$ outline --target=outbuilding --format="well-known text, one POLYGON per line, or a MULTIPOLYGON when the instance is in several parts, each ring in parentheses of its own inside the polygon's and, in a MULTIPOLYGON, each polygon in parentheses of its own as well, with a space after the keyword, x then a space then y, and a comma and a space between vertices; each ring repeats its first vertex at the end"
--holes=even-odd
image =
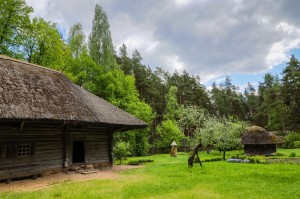
POLYGON ((244 150, 246 155, 271 155, 276 152, 277 146, 277 144, 279 144, 283 143, 283 140, 275 135, 274 133, 268 131, 261 127, 257 126, 252 126, 249 130, 242 135, 242 143, 244 146, 244 150))
POLYGON ((107 167, 112 166, 113 161, 112 152, 112 137, 115 132, 147 127, 146 123, 80 87, 71 82, 66 76, 59 72, 40 66, 32 64, 0 55, 0 180, 62 171, 63 168, 67 168, 73 165, 81 165, 88 164, 94 167, 107 167))

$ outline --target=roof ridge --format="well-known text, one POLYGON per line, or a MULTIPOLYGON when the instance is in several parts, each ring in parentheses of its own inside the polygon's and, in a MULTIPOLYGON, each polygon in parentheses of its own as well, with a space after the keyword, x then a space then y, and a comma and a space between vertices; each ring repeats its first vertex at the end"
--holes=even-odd
POLYGON ((39 68, 48 70, 53 72, 62 74, 65 75, 62 72, 49 68, 39 65, 31 63, 26 61, 20 60, 10 57, 6 55, 0 54, 0 59, 9 60, 20 63, 25 64, 30 66, 34 66, 39 68))

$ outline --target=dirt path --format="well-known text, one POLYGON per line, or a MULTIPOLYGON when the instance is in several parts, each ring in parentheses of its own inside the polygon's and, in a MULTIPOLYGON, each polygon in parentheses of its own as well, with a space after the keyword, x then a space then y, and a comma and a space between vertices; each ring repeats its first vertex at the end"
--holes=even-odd
POLYGON ((6 184, 5 182, 0 183, 0 193, 2 192, 13 191, 22 191, 35 190, 51 186, 60 183, 64 182, 77 181, 82 181, 94 179, 115 179, 119 177, 120 176, 119 172, 122 171, 130 169, 140 168, 142 166, 140 166, 117 165, 112 168, 105 168, 100 170, 96 173, 86 174, 86 175, 78 173, 73 172, 71 173, 62 173, 41 177, 35 180, 31 179, 16 180, 11 182, 10 184, 6 184))

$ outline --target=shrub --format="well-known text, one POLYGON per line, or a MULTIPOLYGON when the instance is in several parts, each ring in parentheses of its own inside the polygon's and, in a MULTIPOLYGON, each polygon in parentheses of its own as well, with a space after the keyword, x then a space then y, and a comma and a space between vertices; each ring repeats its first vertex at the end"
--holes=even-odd
POLYGON ((276 156, 285 156, 285 154, 280 152, 276 152, 275 155, 276 156))
POLYGON ((138 160, 132 160, 128 162, 128 165, 139 165, 143 163, 147 163, 152 162, 154 161, 150 159, 142 159, 138 160))
MULTIPOLYGON (((224 159, 221 157, 213 157, 215 158, 205 159, 201 160, 201 162, 212 162, 217 161, 221 161, 224 159)), ((195 163, 199 163, 197 157, 195 160, 195 163)))
POLYGON ((121 163, 122 159, 128 157, 130 155, 130 151, 129 153, 128 148, 129 148, 127 143, 125 142, 118 142, 114 148, 113 153, 115 157, 115 158, 120 160, 120 165, 122 162, 121 163))
POLYGON ((209 153, 211 154, 209 155, 215 156, 219 156, 223 154, 219 151, 213 151, 209 153))
POLYGON ((128 162, 128 165, 139 165, 140 164, 139 161, 135 160, 132 160, 128 162))
POLYGON ((300 141, 295 141, 294 144, 295 149, 296 148, 300 148, 300 141))
POLYGON ((260 164, 266 164, 267 163, 265 157, 261 156, 254 156, 246 158, 251 162, 249 163, 260 164))
POLYGON ((298 148, 299 147, 300 135, 300 133, 292 132, 290 133, 286 136, 284 138, 285 143, 283 143, 282 147, 285 148, 296 148, 298 144, 298 148))
POLYGON ((233 159, 240 159, 245 160, 243 159, 248 159, 248 156, 247 156, 243 154, 239 154, 231 157, 233 159))
POLYGON ((295 152, 291 152, 289 155, 289 157, 296 157, 296 153, 295 152))

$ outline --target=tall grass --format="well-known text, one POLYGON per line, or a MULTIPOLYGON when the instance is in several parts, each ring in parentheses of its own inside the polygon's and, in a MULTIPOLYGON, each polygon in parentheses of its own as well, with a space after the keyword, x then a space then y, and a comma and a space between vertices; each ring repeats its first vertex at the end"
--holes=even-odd
MULTIPOLYGON (((168 154, 151 156, 145 158, 154 160, 154 163, 146 163, 144 167, 123 172, 120 178, 112 180, 93 180, 81 182, 70 182, 58 184, 48 188, 36 191, 1 193, 0 198, 93 198, 300 198, 300 166, 289 164, 258 164, 236 163, 228 163, 223 161, 213 162, 205 162, 202 167, 195 163, 193 168, 188 168, 187 163, 188 154, 180 153, 177 157, 170 157, 168 154)), ((218 154, 211 155, 200 153, 201 158, 215 157, 218 154)), ((128 160, 134 160, 134 158, 128 160)))

